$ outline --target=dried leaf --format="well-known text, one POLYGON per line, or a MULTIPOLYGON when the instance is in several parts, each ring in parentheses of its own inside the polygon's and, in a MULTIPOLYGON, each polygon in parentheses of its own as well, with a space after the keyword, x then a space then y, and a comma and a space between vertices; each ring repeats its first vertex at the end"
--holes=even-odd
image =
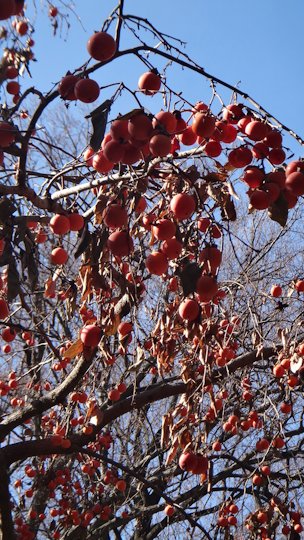
POLYGON ((191 166, 187 168, 184 172, 191 181, 193 183, 194 183, 200 178, 201 174, 195 165, 191 165, 191 166))
POLYGON ((109 232, 105 227, 101 232, 95 231, 93 234, 92 238, 91 259, 92 264, 98 264, 99 261, 100 263, 101 256, 109 236, 109 232))
POLYGON ((237 217, 237 216, 234 203, 231 197, 227 195, 227 199, 223 202, 223 206, 221 210, 222 215, 223 219, 225 219, 229 221, 236 221, 237 217))
POLYGON ((77 340, 65 351, 64 356, 65 357, 71 359, 72 359, 82 353, 83 349, 83 344, 80 338, 77 340))
POLYGON ((8 265, 12 257, 12 245, 10 241, 6 240, 5 243, 3 252, 1 256, 0 257, 0 266, 4 266, 8 265))
POLYGON ((73 317, 76 311, 77 307, 77 303, 75 298, 67 298, 65 302, 66 302, 66 306, 68 319, 69 321, 73 317))
POLYGON ((37 285, 39 276, 37 260, 33 252, 32 257, 29 258, 28 263, 27 272, 28 270, 28 276, 31 288, 31 292, 35 290, 37 285))
POLYGON ((142 108, 136 108, 127 113, 123 115, 118 116, 117 119, 118 120, 128 120, 133 117, 139 114, 144 112, 144 109, 142 108))
POLYGON ((145 359, 144 351, 139 347, 137 347, 136 352, 136 360, 133 364, 132 363, 128 369, 129 372, 135 371, 142 363, 145 359))
POLYGON ((192 293, 196 291, 196 284, 198 280, 201 275, 201 271, 197 263, 193 262, 186 263, 182 269, 176 271, 180 278, 184 296, 188 296, 191 292, 192 293))
POLYGON ((109 112, 112 104, 112 100, 106 100, 99 106, 91 112, 89 116, 86 116, 86 118, 91 118, 93 129, 93 133, 90 139, 90 145, 92 149, 96 152, 100 149, 101 143, 104 137, 109 112))
POLYGON ((83 276, 82 283, 82 289, 81 296, 87 295, 89 291, 90 272, 90 267, 87 267, 85 271, 84 278, 83 276))
POLYGON ((279 328, 277 332, 278 336, 280 339, 282 343, 284 349, 286 349, 287 345, 287 343, 286 336, 288 335, 288 331, 283 329, 279 328))
POLYGON ((229 181, 227 181, 226 184, 227 185, 229 194, 237 200, 241 200, 240 199, 235 190, 233 184, 229 181))
POLYGON ((0 222, 5 223, 17 209, 15 205, 11 202, 11 200, 3 196, 0 200, 0 222))
POLYGON ((32 291, 34 291, 38 282, 39 274, 38 270, 37 257, 37 249, 33 241, 28 236, 24 240, 24 244, 26 249, 25 254, 24 261, 23 261, 27 270, 28 277, 32 291))
POLYGON ((297 354, 293 354, 290 360, 290 368, 291 372, 295 374, 296 373, 301 369, 303 363, 303 359, 299 356, 297 354))
POLYGON ((287 297, 290 298, 292 296, 295 291, 295 289, 294 282, 293 282, 289 285, 287 293, 287 297))
POLYGON ((223 196, 222 190, 220 186, 216 186, 213 184, 209 183, 207 187, 207 192, 210 197, 220 206, 221 206, 223 202, 223 199, 222 194, 223 196))
POLYGON ((77 245, 76 250, 74 254, 75 259, 77 258, 86 251, 90 244, 91 238, 91 234, 88 229, 87 225, 85 225, 82 231, 82 233, 79 241, 77 245))
POLYGON ((94 224, 102 224, 104 221, 104 211, 106 207, 106 200, 102 199, 100 201, 99 199, 94 208, 94 224))
POLYGON ((179 447, 178 442, 178 440, 176 439, 173 444, 167 456, 165 464, 166 466, 171 464, 175 457, 177 453, 179 447))
MULTIPOLYGON (((224 171, 231 172, 237 169, 228 161, 225 165, 219 164, 220 166, 224 171)), ((217 163, 219 163, 218 161, 217 163)))
POLYGON ((172 417, 170 413, 164 415, 162 419, 161 439, 161 448, 165 448, 167 445, 169 440, 170 434, 170 426, 171 428, 173 422, 172 417))
POLYGON ((149 244, 149 247, 155 244, 156 240, 156 237, 155 236, 153 227, 152 226, 150 230, 151 234, 151 236, 148 246, 149 244))
POLYGON ((262 355, 264 347, 263 343, 260 343, 257 348, 256 353, 256 357, 259 358, 257 357, 262 357, 262 355))
POLYGON ((19 276, 16 265, 15 260, 12 258, 9 263, 8 268, 7 292, 7 299, 9 302, 15 299, 19 292, 20 288, 20 281, 19 276))
POLYGON ((104 415, 103 411, 100 408, 94 401, 89 404, 89 408, 87 414, 87 418, 89 419, 89 423, 96 426, 100 425, 103 419, 104 415))
POLYGON ((121 321, 121 319, 119 315, 118 314, 114 314, 114 318, 112 315, 110 324, 105 327, 104 333, 106 336, 110 336, 116 334, 117 332, 118 327, 121 321))
POLYGON ((254 348, 260 343, 260 337, 258 333, 254 330, 251 335, 252 344, 254 348))
POLYGON ((47 298, 52 298, 55 296, 56 290, 56 281, 51 278, 49 278, 45 283, 44 297, 47 298))
POLYGON ((183 432, 179 435, 179 443, 181 447, 182 447, 184 451, 192 444, 192 435, 186 426, 183 432))
POLYGON ((283 227, 286 225, 288 217, 288 204, 286 199, 282 193, 281 192, 278 198, 268 209, 268 214, 270 218, 278 223, 283 227))

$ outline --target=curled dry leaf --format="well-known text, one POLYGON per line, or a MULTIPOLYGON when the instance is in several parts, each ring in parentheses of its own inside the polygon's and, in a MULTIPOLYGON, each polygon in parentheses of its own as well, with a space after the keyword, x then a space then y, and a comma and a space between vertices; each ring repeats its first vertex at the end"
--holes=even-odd
POLYGON ((166 466, 171 464, 174 459, 175 459, 179 446, 177 437, 176 437, 173 442, 171 448, 168 453, 166 460, 166 466))
POLYGON ((51 278, 49 278, 45 283, 44 297, 47 298, 53 298, 56 292, 56 281, 51 278))
POLYGON ((100 408, 97 403, 93 401, 94 402, 89 402, 89 407, 86 415, 89 420, 89 423, 95 426, 96 426, 100 425, 103 419, 104 415, 103 411, 100 408))
POLYGON ((296 373, 300 370, 303 364, 303 358, 294 353, 290 359, 290 368, 291 372, 295 374, 296 373))
POLYGON ((169 441, 170 433, 170 428, 172 427, 173 423, 172 415, 169 413, 163 416, 162 420, 161 439, 161 447, 164 448, 166 447, 169 441))
POLYGON ((83 349, 83 344, 80 338, 74 342, 64 353, 64 357, 71 359, 72 359, 82 353, 83 349))
POLYGON ((277 332, 278 336, 282 343, 283 347, 283 349, 286 349, 288 341, 287 343, 287 340, 288 330, 286 329, 279 328, 277 332))
POLYGON ((106 207, 106 202, 107 202, 105 198, 101 198, 96 204, 94 208, 94 223, 99 225, 103 223, 104 221, 104 211, 106 207))

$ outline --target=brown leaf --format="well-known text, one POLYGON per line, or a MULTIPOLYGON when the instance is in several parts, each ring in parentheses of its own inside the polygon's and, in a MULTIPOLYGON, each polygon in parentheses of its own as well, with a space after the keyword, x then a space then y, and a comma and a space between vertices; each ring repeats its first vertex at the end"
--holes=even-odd
POLYGON ((166 466, 171 464, 175 457, 177 453, 179 447, 178 442, 178 440, 176 439, 173 444, 167 456, 165 464, 166 466))
POLYGON ((215 185, 210 183, 209 185, 208 183, 207 189, 208 195, 220 206, 222 206, 223 200, 223 195, 222 190, 220 186, 215 186, 215 185))
POLYGON ((293 354, 290 360, 290 368, 291 372, 295 374, 296 373, 299 371, 302 366, 303 362, 303 359, 299 356, 297 354, 293 354))
POLYGON ((103 198, 97 202, 94 208, 94 223, 97 224, 102 224, 104 221, 104 211, 106 207, 106 199, 103 199, 103 198))
POLYGON ((132 364, 129 366, 128 371, 131 372, 136 370, 142 363, 145 359, 144 351, 139 347, 137 347, 136 352, 136 361, 132 364))
POLYGON ((169 414, 164 415, 162 419, 161 439, 161 448, 163 448, 167 446, 169 440, 170 432, 170 427, 172 424, 172 419, 171 414, 167 413, 169 414))
POLYGON ((70 359, 72 359, 82 353, 83 349, 83 344, 80 338, 77 340, 65 351, 64 356, 70 359))
POLYGON ((92 149, 96 152, 100 149, 101 143, 104 137, 109 112, 112 104, 112 100, 106 100, 99 106, 91 112, 89 116, 86 116, 86 118, 91 118, 93 129, 93 133, 90 139, 90 145, 92 149))
POLYGON ((0 222, 5 223, 11 216, 16 210, 16 206, 13 204, 11 200, 3 196, 0 200, 0 222))
POLYGON ((7 291, 7 299, 9 302, 15 299, 19 292, 20 288, 20 281, 15 260, 11 257, 8 267, 7 291))
POLYGON ((268 214, 270 218, 278 223, 283 227, 286 225, 288 217, 288 204, 286 199, 282 193, 281 192, 278 198, 268 209, 268 214))
POLYGON ((182 269, 179 268, 175 271, 180 278, 184 296, 188 296, 191 293, 195 292, 196 286, 198 280, 201 275, 201 270, 197 263, 186 260, 186 261, 182 269))
POLYGON ((287 292, 287 297, 290 298, 295 291, 295 289, 293 288, 289 288, 287 292))
POLYGON ((45 283, 44 297, 47 298, 52 298, 56 291, 56 281, 55 281, 51 278, 49 278, 45 283))
POLYGON ((118 116, 117 119, 118 120, 128 120, 137 115, 144 112, 144 109, 142 108, 136 108, 127 113, 123 115, 118 116))
POLYGON ((288 331, 281 328, 279 328, 277 332, 278 336, 280 339, 282 343, 284 349, 286 349, 287 343, 287 341, 286 336, 288 335, 288 331))
POLYGON ((26 249, 24 258, 23 262, 27 270, 28 277, 32 292, 34 291, 38 282, 39 274, 38 270, 37 257, 37 249, 33 241, 29 237, 25 237, 24 241, 25 249, 26 249))
POLYGON ((222 213, 223 219, 225 219, 229 221, 235 221, 237 218, 237 216, 234 203, 231 197, 227 195, 227 197, 225 201, 222 209, 222 213))
POLYGON ((91 238, 91 234, 88 229, 87 225, 85 225, 83 229, 78 243, 76 247, 76 250, 74 254, 75 259, 77 258, 85 252, 88 248, 90 244, 91 238))
POLYGON ((227 181, 226 186, 227 184, 229 194, 237 200, 241 200, 240 199, 235 190, 233 184, 229 181, 227 181))
POLYGON ((89 419, 89 423, 96 426, 100 425, 103 419, 104 415, 103 411, 100 408, 94 401, 89 404, 89 408, 87 414, 87 418, 89 419))
POLYGON ((257 334, 256 330, 253 330, 252 335, 251 333, 251 338, 253 347, 257 347, 259 345, 260 341, 260 337, 258 333, 257 334))
POLYGON ((111 336, 117 333, 117 330, 119 325, 121 321, 119 314, 114 314, 111 318, 110 324, 109 324, 105 327, 104 334, 107 336, 111 336))
POLYGON ((236 168, 228 161, 226 164, 222 165, 218 162, 215 163, 219 163, 219 164, 223 170, 228 171, 226 172, 231 172, 235 170, 236 168))
POLYGON ((191 181, 193 183, 194 183, 200 178, 201 174, 195 165, 192 165, 189 167, 184 172, 191 181))

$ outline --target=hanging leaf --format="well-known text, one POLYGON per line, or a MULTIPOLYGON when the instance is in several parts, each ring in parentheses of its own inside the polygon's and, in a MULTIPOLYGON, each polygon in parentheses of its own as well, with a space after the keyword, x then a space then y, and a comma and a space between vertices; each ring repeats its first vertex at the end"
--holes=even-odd
POLYGON ((166 466, 171 464, 175 457, 179 447, 178 440, 176 437, 176 439, 173 443, 171 448, 167 456, 165 464, 166 464, 166 466))
POLYGON ((91 404, 88 411, 87 416, 89 419, 89 423, 95 426, 96 426, 100 425, 103 419, 104 415, 103 411, 100 408, 97 404, 91 404))
POLYGON ((144 109, 142 108, 136 108, 127 113, 123 115, 121 115, 115 120, 128 120, 133 117, 139 114, 144 112, 144 109))
POLYGON ((192 165, 189 167, 184 171, 188 178, 193 184, 201 177, 201 173, 199 172, 197 167, 194 165, 192 165))
POLYGON ((237 217, 235 206, 233 200, 228 194, 226 200, 224 200, 223 205, 222 209, 221 207, 221 212, 223 219, 230 221, 236 221, 237 217))
POLYGON ((102 224, 104 221, 104 211, 106 207, 106 201, 103 197, 102 199, 98 200, 94 208, 94 224, 102 224))
POLYGON ((223 195, 222 188, 213 184, 208 184, 207 188, 207 192, 210 197, 220 206, 222 206, 223 202, 223 195))
POLYGON ((4 223, 9 219, 16 210, 16 206, 6 197, 2 197, 0 200, 0 220, 3 224, 4 223))
POLYGON ((49 278, 45 283, 44 297, 47 298, 52 298, 55 296, 56 292, 56 281, 55 281, 51 278, 49 278))
POLYGON ((104 332, 105 335, 108 336, 116 335, 118 327, 121 321, 121 319, 119 315, 117 314, 115 314, 110 317, 110 323, 106 325, 104 332))
POLYGON ((28 277, 32 292, 34 291, 38 282, 39 273, 38 270, 37 252, 37 248, 34 244, 29 237, 25 237, 24 241, 25 251, 24 255, 23 260, 24 265, 27 270, 28 277))
POLYGON ((11 242, 6 239, 5 240, 4 248, 3 252, 0 257, 0 266, 4 266, 8 264, 12 256, 12 247, 11 242))
POLYGON ((67 315, 70 320, 76 311, 77 307, 77 298, 78 290, 76 285, 73 281, 70 286, 65 293, 65 302, 67 314, 67 315))
POLYGON ((240 198, 236 192, 233 185, 230 181, 227 181, 226 184, 227 185, 229 194, 237 200, 240 200, 240 198))
POLYGON ((201 270, 197 263, 193 262, 187 262, 183 268, 176 271, 180 278, 184 296, 188 296, 191 292, 192 293, 196 291, 196 284, 198 280, 201 275, 201 270))
POLYGON ((35 253, 33 252, 31 257, 29 257, 28 262, 27 269, 29 281, 31 289, 33 292, 36 288, 38 281, 39 274, 38 269, 38 265, 37 260, 35 256, 35 253))
POLYGON ((128 367, 128 372, 136 371, 138 367, 142 364, 145 359, 144 351, 139 347, 137 347, 136 354, 136 361, 128 367))
POLYGON ((112 104, 112 100, 106 100, 98 107, 89 114, 86 118, 91 118, 93 129, 93 133, 90 139, 90 145, 92 149, 96 152, 100 149, 101 144, 104 137, 109 112, 112 104))
POLYGON ((167 445, 169 440, 170 432, 170 428, 172 425, 172 417, 170 413, 168 413, 163 416, 162 420, 161 439, 161 448, 165 448, 167 445))
POLYGON ((282 193, 281 193, 278 198, 268 209, 268 214, 270 218, 278 223, 283 227, 286 225, 288 217, 288 204, 286 199, 282 193))
POLYGON ((297 373, 300 369, 302 367, 303 361, 302 357, 298 356, 295 352, 295 354, 293 354, 290 360, 290 369, 293 374, 297 373))
POLYGON ((11 259, 8 266, 8 270, 7 291, 7 298, 9 302, 15 299, 19 292, 20 288, 20 281, 19 276, 16 265, 15 261, 12 257, 11 259))
POLYGON ((75 259, 77 258, 84 253, 89 246, 90 245, 91 235, 88 229, 87 225, 85 225, 82 232, 80 239, 77 245, 76 250, 74 254, 75 259))
POLYGON ((71 359, 72 359, 82 353, 83 349, 83 344, 80 338, 72 344, 64 353, 64 357, 71 359))

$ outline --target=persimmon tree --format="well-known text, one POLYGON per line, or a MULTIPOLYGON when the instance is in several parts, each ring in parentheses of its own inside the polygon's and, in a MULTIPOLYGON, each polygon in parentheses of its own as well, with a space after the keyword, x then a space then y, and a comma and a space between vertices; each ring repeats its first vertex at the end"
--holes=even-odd
MULTIPOLYGON (((1 336, 0 509, 3 539, 62 539, 69 540, 183 538, 300 539, 303 528, 303 387, 304 379, 303 292, 303 227, 304 161, 292 157, 291 141, 303 146, 303 140, 243 91, 209 73, 191 59, 182 42, 164 33, 145 18, 130 13, 122 0, 96 32, 83 45, 88 61, 78 68, 72 59, 69 73, 58 73, 58 83, 45 94, 27 75, 35 58, 32 27, 22 0, 0 0, 3 48, 0 72, 2 88, 0 132, 1 179, 0 184, 0 332, 1 336), (210 91, 193 103, 187 99, 187 88, 174 88, 170 82, 170 69, 180 68, 210 83, 210 91), (99 81, 104 69, 116 63, 136 62, 139 78, 130 86, 123 81, 99 81)), ((63 3, 47 6, 54 30, 66 20, 68 7, 63 3)))

